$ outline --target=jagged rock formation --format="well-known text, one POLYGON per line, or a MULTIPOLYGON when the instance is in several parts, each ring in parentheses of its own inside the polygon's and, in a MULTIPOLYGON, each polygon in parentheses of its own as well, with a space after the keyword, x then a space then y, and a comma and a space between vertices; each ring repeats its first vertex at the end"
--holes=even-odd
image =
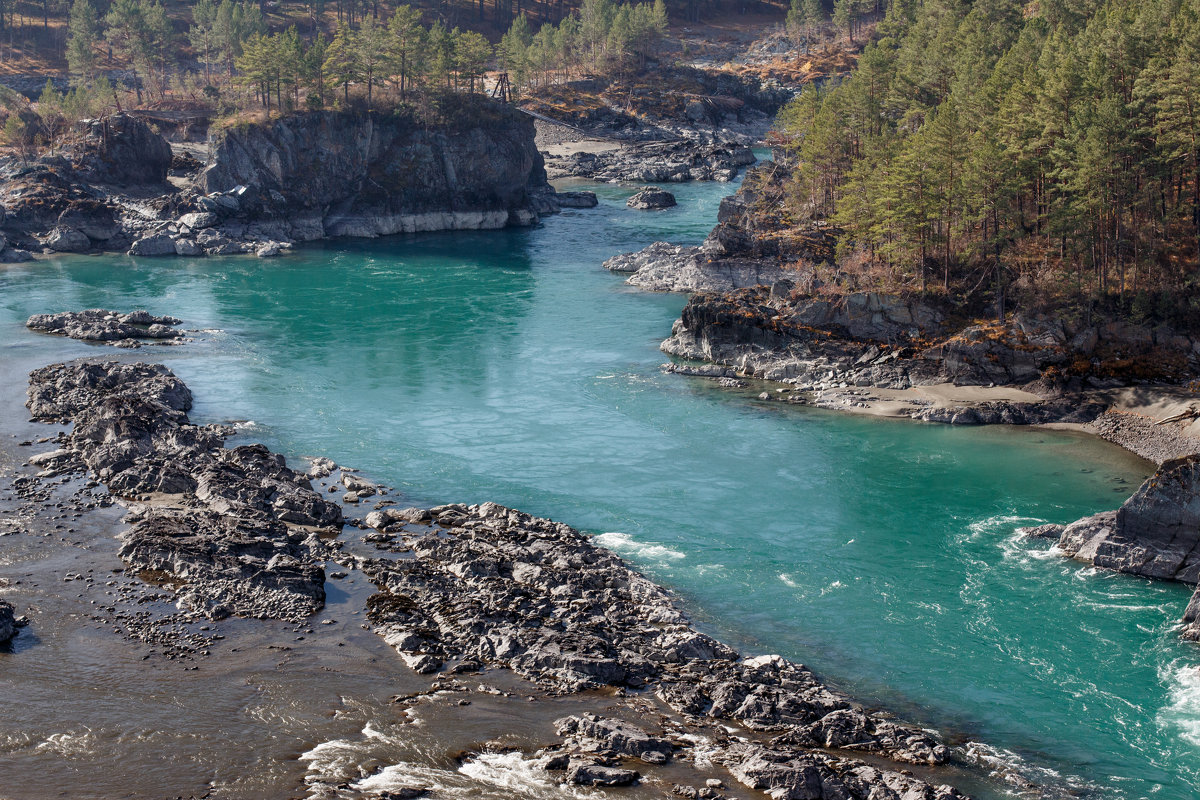
POLYGON ((283 458, 259 444, 225 449, 226 428, 193 425, 186 415, 193 398, 185 385, 162 365, 106 363, 55 364, 32 372, 27 404, 34 418, 75 424, 62 449, 34 457, 44 476, 85 468, 116 496, 155 501, 133 513, 119 554, 132 569, 169 581, 186 607, 215 619, 232 614, 299 621, 324 603, 323 547, 311 529, 341 527, 341 509, 315 492, 305 476, 288 468, 283 458))
POLYGON ((389 548, 411 553, 411 558, 371 560, 363 569, 381 591, 368 601, 369 616, 377 631, 419 671, 438 672, 451 662, 502 665, 557 692, 573 692, 600 686, 651 687, 665 703, 686 716, 735 721, 753 730, 786 732, 806 747, 839 746, 853 741, 859 751, 874 751, 903 762, 939 764, 948 758, 947 749, 925 733, 866 712, 819 682, 806 668, 776 656, 742 659, 729 647, 694 629, 664 591, 572 528, 490 503, 477 506, 450 505, 429 510, 436 527, 426 524, 391 535, 389 548))
MULTIPOLYGON (((1179 581, 1194 585, 1200 583, 1200 454, 1165 462, 1117 511, 1102 512, 1067 525, 1049 524, 1023 530, 1027 535, 1054 539, 1065 555, 1103 568, 1153 578, 1179 581)), ((1200 593, 1199 589, 1185 612, 1181 634, 1186 639, 1200 642, 1200 593)))
POLYGON ((128 214, 129 194, 137 198, 140 211, 134 215, 143 221, 142 212, 151 212, 161 201, 146 201, 145 197, 170 192, 166 179, 172 158, 169 144, 139 119, 126 114, 117 114, 101 120, 83 120, 78 126, 75 138, 58 151, 28 163, 10 159, 0 167, 0 203, 4 208, 3 226, 8 234, 41 244, 62 252, 78 252, 98 247, 111 250, 129 239, 122 232, 122 221, 128 214))
POLYGON ((168 316, 154 316, 143 310, 124 314, 103 309, 90 309, 85 311, 32 315, 25 325, 32 330, 63 335, 73 339, 105 343, 124 348, 141 347, 141 338, 166 342, 183 338, 183 332, 173 327, 181 324, 181 320, 168 316))
POLYGON ((712 144, 683 140, 676 141, 641 143, 598 153, 583 151, 564 156, 548 156, 546 170, 551 177, 580 177, 602 182, 643 183, 673 183, 701 180, 729 181, 734 179, 742 167, 755 163, 756 158, 749 147, 731 142, 712 144))

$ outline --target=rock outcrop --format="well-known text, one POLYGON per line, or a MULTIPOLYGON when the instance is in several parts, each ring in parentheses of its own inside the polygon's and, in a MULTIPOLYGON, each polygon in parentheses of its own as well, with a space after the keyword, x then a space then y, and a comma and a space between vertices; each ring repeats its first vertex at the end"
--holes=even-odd
POLYGON ((182 605, 214 619, 232 614, 298 621, 320 608, 324 601, 323 546, 312 530, 341 528, 341 509, 314 491, 307 477, 287 467, 282 457, 257 444, 225 449, 224 440, 231 430, 215 426, 195 426, 186 417, 193 398, 185 385, 162 365, 106 363, 55 364, 32 372, 27 404, 35 419, 74 423, 62 449, 32 459, 45 476, 84 468, 117 496, 151 503, 132 511, 119 554, 130 568, 156 580, 166 581, 176 592, 182 605))
POLYGON ((535 147, 532 119, 512 108, 482 98, 463 98, 452 119, 431 127, 403 114, 320 112, 301 113, 261 125, 236 125, 214 133, 211 139, 212 160, 199 177, 196 211, 217 214, 221 219, 271 225, 284 239, 308 240, 329 236, 369 236, 448 229, 487 229, 535 223, 539 213, 556 210, 541 158, 535 147))
POLYGON ((755 259, 738 259, 716 258, 706 248, 675 245, 665 242, 656 242, 637 252, 615 256, 605 261, 602 266, 612 271, 631 274, 626 283, 650 291, 695 292, 722 292, 762 285, 770 285, 796 275, 781 264, 755 259))
POLYGON ((77 253, 92 250, 123 251, 135 256, 278 255, 296 242, 339 236, 371 236, 407 232, 530 225, 563 207, 591 207, 596 201, 587 193, 570 193, 561 203, 547 181, 541 155, 536 151, 531 117, 481 96, 458 95, 438 123, 403 113, 306 112, 266 122, 236 124, 211 134, 211 162, 204 168, 186 153, 174 154, 166 140, 137 117, 125 114, 81 122, 76 137, 57 152, 28 162, 12 158, 0 161, 0 219, 8 238, 0 240, 0 261, 28 260, 31 250, 77 253))
POLYGON ((183 332, 174 327, 180 325, 182 320, 168 316, 154 316, 143 310, 124 314, 104 309, 90 309, 85 311, 32 315, 25 325, 32 330, 63 335, 73 339, 103 343, 125 348, 139 348, 145 339, 166 342, 183 338, 183 332))
POLYGON ((0 205, 4 206, 3 228, 11 236, 61 252, 79 252, 95 248, 119 249, 130 239, 122 227, 127 216, 138 226, 146 222, 145 214, 162 204, 161 199, 146 200, 173 191, 165 182, 172 158, 169 144, 140 119, 126 114, 118 114, 99 120, 80 121, 74 138, 58 151, 29 162, 10 160, 0 166, 0 205))
MULTIPOLYGON (((1165 462, 1119 509, 1084 518, 1068 525, 1044 525, 1023 530, 1027 535, 1055 539, 1065 555, 1106 569, 1153 578, 1179 581, 1194 585, 1200 583, 1200 454, 1165 462)), ((1199 589, 1184 613, 1182 636, 1200 642, 1200 593, 1199 589)))

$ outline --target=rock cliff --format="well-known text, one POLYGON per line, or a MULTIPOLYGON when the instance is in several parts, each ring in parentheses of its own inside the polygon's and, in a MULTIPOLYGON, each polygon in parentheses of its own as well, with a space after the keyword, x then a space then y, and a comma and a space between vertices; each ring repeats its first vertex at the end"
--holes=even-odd
POLYGON ((264 124, 234 125, 213 133, 209 140, 213 157, 196 182, 203 195, 196 199, 197 211, 279 223, 292 239, 307 240, 330 236, 373 236, 407 232, 452 229, 488 229, 535 223, 539 214, 554 210, 541 156, 535 148, 533 120, 510 107, 479 99, 463 99, 463 106, 445 123, 430 127, 405 114, 306 112, 264 124), (222 201, 233 193, 237 202, 222 201))

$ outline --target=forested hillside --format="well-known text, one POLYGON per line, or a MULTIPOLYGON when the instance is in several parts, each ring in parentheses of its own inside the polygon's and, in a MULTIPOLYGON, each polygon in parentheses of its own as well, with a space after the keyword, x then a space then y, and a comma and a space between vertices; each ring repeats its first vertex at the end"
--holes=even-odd
POLYGON ((944 293, 957 302, 1008 297, 1029 304, 1069 304, 1185 323, 1197 316, 1200 216, 1200 3, 1195 0, 975 0, 893 0, 851 77, 832 89, 805 92, 781 113, 779 131, 797 166, 786 187, 785 212, 791 225, 826 218, 841 229, 837 280, 900 290, 944 293))

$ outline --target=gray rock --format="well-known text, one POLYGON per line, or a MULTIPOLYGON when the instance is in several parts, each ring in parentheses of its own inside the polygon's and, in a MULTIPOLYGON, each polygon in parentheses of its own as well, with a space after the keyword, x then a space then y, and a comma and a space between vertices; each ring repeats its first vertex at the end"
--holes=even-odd
POLYGON ((278 242, 269 242, 259 246, 255 252, 258 258, 263 258, 274 257, 280 255, 281 248, 278 242))
POLYGON ((58 252, 84 252, 92 247, 91 239, 85 234, 75 229, 66 227, 59 227, 52 231, 45 241, 46 246, 58 252))
POLYGON ((170 316, 156 317, 142 310, 123 315, 118 312, 102 309, 89 309, 84 311, 34 315, 30 317, 26 324, 32 330, 63 335, 74 339, 105 343, 122 347, 138 346, 138 340, 173 340, 182 338, 184 334, 173 327, 180 324, 181 320, 170 316))
POLYGON ((211 227, 217 224, 221 220, 217 214, 210 212, 191 212, 181 216, 178 221, 181 225, 185 225, 189 228, 195 231, 211 227))
POLYGON ((134 241, 129 251, 129 255, 142 256, 163 256, 176 254, 175 242, 169 234, 150 234, 134 241))
POLYGON ((588 191, 567 191, 555 193, 555 199, 561 208, 593 208, 597 206, 599 201, 595 193, 588 191))
POLYGON ((584 786, 605 786, 612 787, 632 785, 639 780, 640 774, 635 771, 631 770, 594 764, 578 764, 569 770, 567 776, 567 783, 584 786))
POLYGON ((579 747, 585 751, 638 758, 649 763, 664 763, 672 753, 673 747, 666 740, 652 736, 632 723, 585 713, 556 720, 554 724, 556 732, 561 736, 575 738, 579 747))
POLYGON ((355 493, 360 497, 369 497, 375 495, 377 491, 376 485, 352 473, 344 472, 341 479, 342 484, 349 490, 355 493))
POLYGON ((16 248, 10 246, 3 249, 0 253, 0 263, 19 263, 31 261, 34 257, 32 253, 24 249, 16 248))
POLYGON ((203 256, 205 253, 204 249, 194 240, 185 238, 180 238, 174 241, 175 254, 180 256, 191 257, 203 256))
POLYGON ((1053 523, 1036 526, 1019 528, 1018 533, 1031 538, 1041 538, 1050 539, 1055 541, 1059 540, 1066 526, 1053 523))
POLYGON ((655 210, 673 207, 677 204, 674 195, 655 186, 649 186, 642 189, 627 200, 626 205, 631 208, 642 210, 655 210))

